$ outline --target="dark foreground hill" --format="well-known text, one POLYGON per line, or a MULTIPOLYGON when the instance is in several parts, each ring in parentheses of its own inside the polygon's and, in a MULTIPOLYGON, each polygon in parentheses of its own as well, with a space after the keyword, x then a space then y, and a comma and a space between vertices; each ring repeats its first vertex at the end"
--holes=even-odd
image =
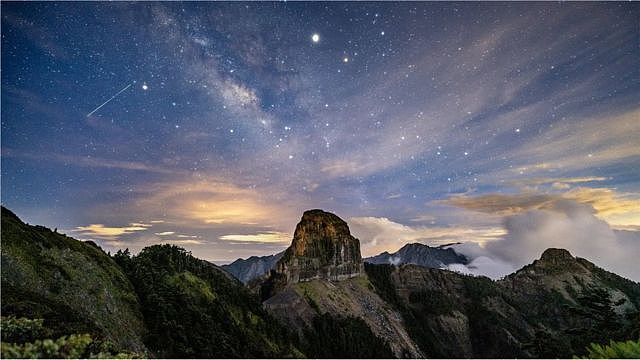
MULTIPOLYGON (((80 357, 103 356, 193 358, 232 357, 236 358, 311 357, 329 358, 418 357, 567 357, 586 354, 588 344, 638 339, 640 335, 640 285, 606 271, 561 249, 547 249, 540 259, 499 281, 415 265, 362 264, 358 240, 349 234, 348 225, 334 215, 317 210, 303 216, 288 254, 261 284, 253 283, 251 290, 217 266, 195 258, 185 250, 171 245, 152 245, 134 256, 122 250, 111 257, 91 242, 81 242, 45 228, 25 224, 12 213, 2 207, 2 357, 80 357)), ((618 356, 633 356, 637 343, 631 343, 618 356)))
MULTIPOLYGON (((113 354, 120 352, 133 353, 143 356, 176 358, 197 357, 211 358, 220 357, 296 357, 302 355, 294 346, 288 336, 288 332, 266 313, 258 300, 239 282, 213 264, 195 258, 183 249, 168 245, 158 245, 145 248, 137 257, 121 251, 111 257, 96 246, 67 237, 40 226, 26 225, 3 206, 2 211, 2 317, 14 325, 16 318, 43 319, 43 328, 33 335, 18 337, 3 331, 3 358, 10 354, 6 342, 22 343, 74 334, 89 334, 101 344, 108 343, 113 354)), ((105 348, 94 349, 91 344, 76 356, 86 357, 105 348)), ((44 357, 58 357, 66 354, 36 353, 44 357)), ((12 353, 18 357, 28 357, 34 353, 12 353)), ((19 329, 18 335, 32 331, 19 329)))

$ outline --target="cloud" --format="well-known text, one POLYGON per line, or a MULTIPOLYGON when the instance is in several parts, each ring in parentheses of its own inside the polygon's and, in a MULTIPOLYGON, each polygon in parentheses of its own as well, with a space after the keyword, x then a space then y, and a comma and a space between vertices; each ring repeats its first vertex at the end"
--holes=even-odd
POLYGON ((48 153, 46 154, 40 154, 25 152, 19 152, 9 148, 2 148, 2 157, 8 157, 21 158, 41 161, 62 163, 67 166, 89 167, 98 168, 117 169, 137 171, 143 171, 164 174, 171 174, 176 172, 176 171, 161 167, 138 162, 115 160, 89 156, 74 156, 48 153))
POLYGON ((620 198, 609 189, 592 189, 580 188, 575 192, 571 191, 560 196, 527 194, 503 195, 489 195, 474 197, 456 197, 451 199, 450 204, 476 211, 491 212, 502 216, 506 233, 501 240, 486 243, 482 248, 466 247, 458 247, 454 249, 474 260, 464 270, 458 264, 453 268, 476 274, 490 275, 495 278, 503 276, 511 271, 507 265, 518 268, 537 259, 544 250, 551 247, 565 248, 574 255, 585 258, 608 270, 637 281, 640 277, 640 272, 635 265, 635 258, 640 252, 640 231, 617 231, 608 223, 595 215, 599 213, 606 215, 635 211, 637 206, 635 200, 620 198))
POLYGON ((221 240, 229 241, 248 242, 271 243, 289 243, 292 238, 291 234, 283 232, 270 231, 272 232, 257 233, 255 234, 231 234, 223 235, 218 238, 221 240))
POLYGON ((82 236, 90 236, 105 239, 117 239, 117 237, 127 234, 147 230, 151 225, 144 224, 140 223, 132 223, 128 226, 122 227, 108 227, 102 224, 91 224, 87 226, 78 226, 72 231, 82 236))
MULTIPOLYGON (((486 276, 492 279, 499 279, 512 272, 517 269, 514 265, 508 262, 488 256, 479 256, 474 258, 467 264, 449 264, 446 269, 465 274, 477 276, 486 276)), ((460 254, 464 254, 463 252, 459 252, 460 254)))
POLYGON ((537 136, 531 139, 511 153, 513 158, 522 159, 521 165, 514 168, 514 171, 537 167, 544 164, 546 170, 558 169, 564 172, 580 169, 591 168, 610 165, 616 162, 637 160, 637 156, 640 152, 640 144, 637 140, 640 136, 640 122, 636 119, 640 118, 640 107, 618 114, 595 115, 590 117, 581 117, 566 122, 542 132, 537 136))
MULTIPOLYGON (((515 215, 529 210, 540 209, 552 209, 557 205, 559 200, 570 200, 591 206, 595 211, 597 216, 605 220, 615 227, 640 226, 640 199, 637 194, 616 192, 616 189, 580 187, 569 189, 562 187, 563 193, 553 192, 542 193, 538 192, 531 192, 516 194, 490 194, 478 196, 459 195, 440 202, 446 204, 470 210, 502 216, 515 215)), ((567 184, 581 182, 575 179, 549 179, 544 182, 556 184, 560 183, 567 184)), ((559 190, 556 186, 554 190, 559 190)))
POLYGON ((159 236, 163 236, 172 235, 176 233, 172 231, 167 231, 163 232, 155 233, 155 235, 159 236))
POLYGON ((498 239, 505 233, 502 229, 494 227, 467 228, 463 227, 414 227, 405 225, 392 221, 387 218, 371 217, 352 217, 348 221, 352 234, 360 240, 363 256, 372 256, 384 251, 395 252, 405 244, 415 242, 421 242, 432 245, 463 241, 471 241, 486 242, 498 239))
POLYGON ((572 184, 590 182, 598 182, 610 180, 612 179, 610 177, 594 176, 589 177, 585 176, 583 177, 573 177, 551 178, 535 178, 517 181, 516 184, 533 185, 558 184, 556 183, 572 184))
POLYGON ((608 270, 635 280, 640 280, 640 270, 635 264, 637 256, 640 252, 640 232, 624 232, 625 239, 621 240, 620 233, 611 228, 606 222, 594 216, 594 211, 592 207, 570 200, 558 200, 553 209, 532 210, 505 218, 505 225, 508 233, 503 240, 487 244, 486 249, 491 253, 514 264, 519 267, 526 264, 539 257, 544 250, 551 247, 565 248, 575 256, 583 257, 608 270))
POLYGON ((133 205, 134 213, 142 213, 148 218, 162 217, 174 223, 199 227, 212 227, 212 225, 227 225, 274 226, 289 222, 293 215, 273 202, 264 200, 261 193, 252 187, 245 187, 217 178, 197 178, 190 180, 180 180, 172 182, 149 184, 136 196, 133 205), (283 220, 285 214, 292 216, 283 220), (275 218, 273 214, 280 214, 275 218))
POLYGON ((542 208, 549 205, 558 198, 554 196, 545 194, 535 194, 529 193, 525 194, 506 195, 502 194, 491 194, 472 197, 473 196, 463 195, 454 196, 442 202, 443 203, 470 210, 499 215, 509 215, 519 213, 528 210, 542 208))
POLYGON ((563 194, 563 198, 570 199, 585 204, 591 205, 596 211, 598 215, 614 226, 621 225, 621 226, 632 225, 640 226, 640 194, 619 193, 613 189, 605 188, 594 188, 580 187, 571 190, 563 194))
POLYGON ((188 240, 182 239, 169 239, 167 240, 162 240, 161 244, 162 243, 167 243, 177 245, 200 245, 205 244, 205 242, 201 240, 187 239, 188 240))

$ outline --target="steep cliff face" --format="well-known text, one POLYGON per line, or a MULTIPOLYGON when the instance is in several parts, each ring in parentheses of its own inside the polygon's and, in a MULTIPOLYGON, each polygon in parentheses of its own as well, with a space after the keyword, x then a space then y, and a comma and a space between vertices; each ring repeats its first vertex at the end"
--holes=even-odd
POLYGON ((321 210, 311 210, 305 212, 296 228, 291 246, 287 249, 266 281, 262 283, 261 292, 264 307, 273 315, 301 335, 301 344, 308 354, 315 357, 356 357, 371 358, 402 357, 419 358, 423 355, 407 333, 400 314, 383 301, 373 290, 373 286, 366 277, 360 252, 359 241, 351 235, 347 223, 335 215, 321 210))
POLYGON ((351 235, 347 223, 335 215, 321 210, 309 210, 304 213, 296 228, 291 246, 285 252, 283 256, 276 265, 276 273, 285 277, 287 283, 294 283, 319 279, 324 279, 332 281, 338 281, 357 276, 363 273, 363 267, 360 251, 359 240, 351 235))

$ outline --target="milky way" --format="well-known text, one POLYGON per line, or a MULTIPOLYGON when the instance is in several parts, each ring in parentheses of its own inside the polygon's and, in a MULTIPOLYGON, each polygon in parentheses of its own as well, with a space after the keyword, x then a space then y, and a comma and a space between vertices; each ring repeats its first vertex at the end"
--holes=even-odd
POLYGON ((365 256, 384 250, 394 251, 408 241, 435 244, 457 241, 485 244, 514 238, 504 221, 534 211, 569 213, 556 211, 561 200, 583 205, 610 229, 640 240, 640 57, 637 3, 265 3, 2 3, 2 203, 29 222, 55 227, 79 239, 92 239, 108 250, 167 242, 183 246, 206 260, 223 260, 274 253, 286 247, 303 210, 318 207, 345 217, 361 240, 365 256), (135 84, 94 113, 95 107, 128 83, 135 84))

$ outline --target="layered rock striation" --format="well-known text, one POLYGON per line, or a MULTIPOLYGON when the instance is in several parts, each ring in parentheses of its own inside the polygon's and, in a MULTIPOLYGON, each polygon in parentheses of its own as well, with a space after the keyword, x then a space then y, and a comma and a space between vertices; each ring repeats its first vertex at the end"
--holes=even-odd
POLYGON ((304 212, 301 220, 296 228, 291 246, 287 249, 282 257, 277 263, 275 272, 285 278, 287 283, 295 283, 319 279, 323 279, 331 281, 338 281, 357 276, 363 273, 363 265, 360 250, 359 240, 351 235, 347 223, 334 214, 317 209, 304 212))

